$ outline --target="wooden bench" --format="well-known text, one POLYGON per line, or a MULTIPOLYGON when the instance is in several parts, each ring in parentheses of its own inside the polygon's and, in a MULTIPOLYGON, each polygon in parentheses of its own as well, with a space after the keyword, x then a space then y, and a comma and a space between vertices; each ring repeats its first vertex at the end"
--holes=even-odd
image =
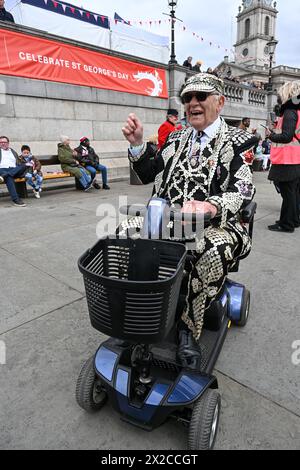
MULTIPOLYGON (((51 180, 69 178, 74 178, 75 184, 76 189, 82 189, 78 181, 74 176, 69 173, 65 173, 61 170, 53 171, 55 172, 47 171, 42 168, 43 175, 44 181, 51 180)), ((37 156, 38 159, 43 167, 48 166, 61 165, 57 155, 44 155, 42 156, 37 156)), ((28 193, 25 178, 16 178, 15 181, 16 189, 20 198, 28 198, 28 193)))

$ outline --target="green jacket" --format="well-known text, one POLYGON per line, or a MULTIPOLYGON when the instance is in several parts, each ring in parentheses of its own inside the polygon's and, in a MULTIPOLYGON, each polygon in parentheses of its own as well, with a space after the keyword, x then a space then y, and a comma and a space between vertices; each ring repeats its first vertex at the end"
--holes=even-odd
POLYGON ((73 151, 69 145, 64 145, 66 144, 59 143, 58 146, 58 158, 61 164, 61 167, 64 172, 68 172, 78 179, 80 179, 82 175, 80 169, 80 165, 76 162, 76 158, 73 155, 73 151))

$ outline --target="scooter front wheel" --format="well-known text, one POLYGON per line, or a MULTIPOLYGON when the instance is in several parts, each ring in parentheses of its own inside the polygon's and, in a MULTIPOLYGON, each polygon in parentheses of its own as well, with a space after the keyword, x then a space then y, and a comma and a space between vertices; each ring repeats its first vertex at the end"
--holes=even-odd
POLYGON ((188 441, 188 446, 189 450, 212 450, 215 444, 218 429, 221 406, 221 399, 220 395, 216 390, 208 389, 198 401, 194 405, 191 418, 188 441))
POLYGON ((100 410, 104 405, 107 400, 107 394, 103 388, 100 380, 97 376, 95 372, 94 365, 94 356, 90 357, 83 366, 79 375, 76 386, 76 400, 79 406, 88 412, 100 410))

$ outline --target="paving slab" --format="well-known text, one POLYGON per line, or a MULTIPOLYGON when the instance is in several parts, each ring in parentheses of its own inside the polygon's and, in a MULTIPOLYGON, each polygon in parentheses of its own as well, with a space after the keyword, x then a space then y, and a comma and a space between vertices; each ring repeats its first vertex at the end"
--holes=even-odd
MULTIPOLYGON (((95 414, 86 413, 78 407, 74 395, 76 380, 83 362, 93 354, 104 337, 90 327, 85 300, 81 300, 38 319, 0 337, 7 345, 7 364, 1 371, 0 399, 3 404, 0 413, 2 428, 0 435, 0 449, 114 449, 133 450, 142 449, 185 450, 187 445, 187 430, 178 423, 169 421, 159 428, 150 433, 141 430, 121 421, 109 403, 99 412, 95 414)), ((218 376, 223 405, 217 449, 297 449, 300 444, 300 422, 299 418, 252 391, 219 373, 218 376)))
POLYGON ((1 309, 0 324, 0 332, 4 332, 19 325, 63 306, 73 301, 82 297, 82 294, 45 273, 31 266, 26 262, 9 253, 0 248, 0 277, 1 281, 0 300, 1 309))
MULTIPOLYGON (((4 425, 0 431, 0 448, 83 449, 184 449, 186 445, 186 430, 176 423, 169 422, 152 433, 145 433, 121 421, 109 404, 97 415, 90 415, 79 409, 74 399, 74 388, 81 365, 95 350, 103 337, 90 327, 81 276, 77 268, 77 257, 97 240, 96 228, 98 223, 97 209, 101 203, 117 204, 119 196, 128 194, 128 203, 143 203, 150 197, 152 186, 130 186, 126 181, 111 183, 111 191, 92 191, 86 194, 71 189, 45 192, 39 201, 29 197, 27 208, 14 208, 6 198, 1 198, 0 253, 1 304, 0 339, 7 345, 7 365, 0 365, 0 420, 4 425)), ((299 367, 292 364, 292 342, 300 340, 299 289, 300 278, 299 255, 300 229, 293 234, 280 234, 268 232, 267 226, 275 221, 279 213, 281 201, 273 186, 268 183, 266 173, 256 173, 254 177, 257 189, 256 200, 258 205, 252 254, 241 263, 239 273, 229 276, 244 284, 251 292, 252 300, 249 324, 243 329, 231 328, 216 367, 223 403, 218 449, 299 449, 300 416, 299 367)))

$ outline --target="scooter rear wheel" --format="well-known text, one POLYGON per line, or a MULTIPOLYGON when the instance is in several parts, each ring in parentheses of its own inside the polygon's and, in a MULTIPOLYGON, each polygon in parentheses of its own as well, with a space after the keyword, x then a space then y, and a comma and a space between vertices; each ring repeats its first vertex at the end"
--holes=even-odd
POLYGON ((244 289, 241 307, 240 318, 241 319, 233 321, 233 324, 237 326, 242 327, 246 326, 249 317, 250 307, 250 292, 246 289, 244 289))
POLYGON ((89 412, 93 411, 97 411, 101 409, 107 400, 107 395, 102 386, 100 379, 96 375, 94 368, 94 356, 90 357, 83 366, 79 375, 76 386, 76 400, 79 406, 85 410, 89 412))
POLYGON ((220 395, 216 390, 208 389, 204 394, 194 405, 190 425, 188 441, 188 450, 212 450, 215 444, 218 428, 221 406, 221 399, 220 395))

